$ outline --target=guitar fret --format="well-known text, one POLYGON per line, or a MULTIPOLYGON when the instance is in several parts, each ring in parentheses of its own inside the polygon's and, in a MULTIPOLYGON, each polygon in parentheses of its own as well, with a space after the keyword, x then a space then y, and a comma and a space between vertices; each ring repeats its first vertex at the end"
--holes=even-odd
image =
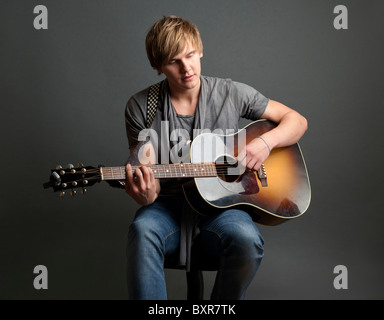
POLYGON ((153 166, 152 169, 157 177, 161 178, 162 177, 194 177, 215 176, 217 175, 215 166, 212 162, 211 164, 203 163, 194 164, 188 163, 182 163, 184 164, 162 165, 153 166))
MULTIPOLYGON (((153 171, 156 178, 174 178, 197 177, 213 177, 217 175, 216 167, 214 163, 180 163, 182 164, 157 165, 153 165, 149 166, 153 171)), ((126 179, 126 173, 124 165, 119 167, 103 167, 103 180, 122 180, 126 179)), ((136 170, 140 166, 132 166, 132 171, 136 170)))
POLYGON ((125 167, 103 167, 103 180, 121 180, 125 179, 125 167))

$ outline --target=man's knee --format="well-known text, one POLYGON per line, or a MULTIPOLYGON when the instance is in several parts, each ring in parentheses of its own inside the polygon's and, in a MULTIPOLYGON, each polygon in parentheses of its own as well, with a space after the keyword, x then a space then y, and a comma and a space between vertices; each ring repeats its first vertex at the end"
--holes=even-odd
POLYGON ((175 234, 179 229, 179 227, 166 212, 162 210, 155 205, 147 207, 143 207, 138 210, 134 220, 129 227, 128 234, 128 246, 136 246, 144 248, 148 248, 155 247, 162 251, 165 247, 165 244, 169 236, 175 234))
POLYGON ((264 248, 263 250, 264 241, 263 237, 254 223, 244 211, 233 210, 231 220, 230 222, 226 223, 223 229, 225 235, 223 240, 227 247, 231 247, 234 253, 239 255, 246 256, 261 258, 263 256, 264 248))
POLYGON ((244 223, 239 222, 239 223, 234 224, 230 227, 227 235, 231 240, 232 245, 236 247, 240 252, 245 251, 251 254, 253 253, 259 255, 263 253, 264 249, 263 250, 264 240, 262 236, 255 226, 249 223, 244 223))

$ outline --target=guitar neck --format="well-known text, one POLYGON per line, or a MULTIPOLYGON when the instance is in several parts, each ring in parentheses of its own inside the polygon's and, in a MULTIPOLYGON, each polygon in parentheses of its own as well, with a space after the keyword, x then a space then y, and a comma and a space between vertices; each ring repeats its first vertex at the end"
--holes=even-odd
MULTIPOLYGON (((158 165, 152 165, 148 166, 154 173, 154 178, 176 178, 199 177, 216 177, 217 173, 215 163, 182 163, 180 164, 158 165)), ((101 180, 126 180, 126 166, 119 166, 117 167, 100 167, 101 176, 101 180)), ((132 166, 132 171, 134 171, 140 166, 132 166)))

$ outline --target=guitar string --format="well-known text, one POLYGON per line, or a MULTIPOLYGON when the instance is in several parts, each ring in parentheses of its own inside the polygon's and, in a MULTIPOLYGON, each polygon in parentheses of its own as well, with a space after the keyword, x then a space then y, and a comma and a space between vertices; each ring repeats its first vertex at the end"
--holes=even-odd
MULTIPOLYGON (((152 168, 156 173, 161 174, 167 174, 167 173, 171 174, 188 173, 186 174, 202 173, 202 169, 206 169, 204 173, 214 173, 216 172, 221 173, 226 173, 228 168, 235 168, 229 164, 228 166, 224 165, 220 165, 219 167, 208 168, 206 167, 200 168, 202 167, 179 168, 172 167, 164 168, 152 168)), ((126 170, 122 171, 122 169, 104 169, 103 175, 120 175, 125 174, 126 170)), ((95 170, 90 169, 83 173, 86 177, 87 174, 101 173, 99 169, 93 169, 95 170)), ((74 173, 66 173, 69 174, 79 174, 82 172, 76 172, 74 173)), ((134 171, 140 167, 135 167, 130 171, 134 171)))
MULTIPOLYGON (((186 172, 190 172, 192 173, 197 171, 198 169, 200 173, 203 168, 206 172, 210 171, 215 172, 220 172, 218 171, 224 172, 229 168, 235 168, 231 165, 225 166, 226 165, 222 165, 218 167, 209 168, 211 167, 202 167, 180 168, 175 168, 171 167, 165 168, 151 167, 153 171, 164 173, 168 172, 173 173, 186 172)), ((122 174, 126 172, 126 171, 125 167, 122 172, 122 169, 104 169, 103 174, 107 173, 118 173, 122 174)), ((100 172, 101 173, 98 169, 93 170, 91 169, 92 170, 88 170, 84 173, 80 172, 70 173, 72 172, 65 173, 68 174, 82 174, 86 175, 92 173, 96 173, 100 172)), ((130 171, 135 171, 135 170, 140 167, 132 167, 134 168, 130 171)))
MULTIPOLYGON (((207 167, 195 166, 187 168, 186 167, 182 168, 170 167, 164 168, 152 167, 152 170, 157 174, 166 174, 164 175, 171 174, 205 174, 226 173, 228 168, 232 168, 234 167, 229 165, 227 166, 222 165, 219 167, 207 167), (204 169, 204 172, 201 170, 204 169)), ((124 175, 126 171, 125 168, 123 170, 118 168, 116 169, 108 169, 103 171, 103 175, 124 175)), ((134 171, 140 167, 135 167, 130 171, 134 171)))
MULTIPOLYGON (((188 171, 200 169, 214 170, 214 171, 228 168, 233 167, 235 167, 231 165, 227 165, 223 163, 224 164, 207 164, 209 165, 203 164, 204 165, 197 164, 183 165, 185 166, 181 167, 177 164, 169 165, 158 165, 148 166, 154 170, 154 169, 158 172, 170 170, 177 171, 188 171)), ((105 167, 103 168, 104 172, 119 171, 126 171, 125 167, 105 167)), ((79 172, 77 171, 73 173, 69 172, 67 173, 70 174, 77 174, 81 173, 85 174, 89 173, 93 173, 100 172, 100 169, 94 168, 96 169, 90 169, 83 173, 83 172, 79 172)), ((131 171, 133 171, 141 166, 133 166, 131 171)))
MULTIPOLYGON (((92 170, 92 169, 87 171, 87 173, 96 173, 96 175, 89 177, 85 176, 80 179, 68 181, 67 183, 79 182, 83 182, 84 184, 84 180, 96 180, 104 176, 105 180, 125 180, 124 177, 114 177, 114 174, 108 174, 103 173, 103 176, 100 171, 101 170, 96 169, 92 170)), ((192 172, 189 173, 193 175, 188 175, 188 173, 187 172, 185 177, 196 178, 202 177, 200 178, 209 177, 216 177, 222 173, 224 174, 228 172, 225 170, 219 170, 215 172, 205 172, 205 176, 204 174, 196 176, 196 173, 192 172)), ((172 171, 170 176, 168 171, 166 174, 163 171, 162 173, 158 173, 157 177, 160 178, 176 178, 181 177, 178 172, 174 172, 175 174, 179 174, 174 177, 172 175, 172 171)), ((87 187, 87 183, 79 186, 69 186, 70 188, 73 187, 87 187)), ((256 170, 252 172, 256 173, 256 170)))
MULTIPOLYGON (((164 165, 167 166, 162 168, 155 165, 154 167, 156 170, 156 176, 162 178, 173 177, 174 174, 179 178, 181 173, 185 177, 210 177, 214 177, 218 175, 227 173, 227 168, 231 168, 232 166, 224 163, 220 164, 216 163, 203 163, 203 165, 191 163, 187 163, 182 167, 178 164, 168 165, 164 165), (202 171, 196 171, 202 167, 207 170, 203 173, 202 171)), ((120 179, 120 176, 125 174, 125 167, 104 167, 105 172, 103 172, 103 176, 110 179, 120 179)), ((88 169, 82 178, 77 180, 73 180, 72 182, 76 182, 98 178, 102 176, 100 169, 88 169), (92 177, 88 177, 87 174, 98 174, 92 177)), ((133 171, 139 167, 137 166, 133 166, 133 171)), ((69 174, 75 174, 74 172, 69 174)), ((78 172, 75 173, 79 174, 78 172)))

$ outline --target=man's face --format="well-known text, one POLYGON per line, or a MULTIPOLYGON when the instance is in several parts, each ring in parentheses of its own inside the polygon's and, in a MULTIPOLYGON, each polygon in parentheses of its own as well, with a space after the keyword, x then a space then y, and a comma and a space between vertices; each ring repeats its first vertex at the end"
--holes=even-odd
POLYGON ((168 62, 163 64, 163 65, 159 71, 164 73, 167 78, 170 85, 171 89, 180 91, 184 91, 190 89, 198 88, 199 90, 200 80, 201 67, 200 58, 202 57, 202 53, 197 51, 188 41, 187 44, 182 52, 175 56, 168 62))

